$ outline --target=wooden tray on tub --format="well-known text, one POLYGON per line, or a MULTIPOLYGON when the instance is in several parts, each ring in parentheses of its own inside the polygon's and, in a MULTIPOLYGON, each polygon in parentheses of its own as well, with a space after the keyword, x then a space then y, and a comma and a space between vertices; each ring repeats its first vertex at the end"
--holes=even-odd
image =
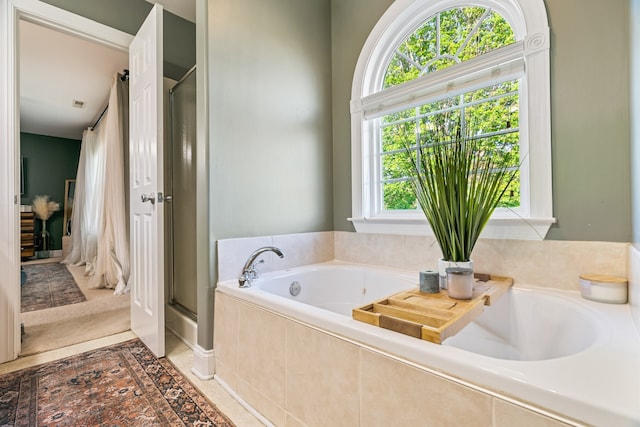
POLYGON ((513 278, 493 276, 486 274, 475 274, 473 296, 470 300, 462 300, 450 298, 445 290, 435 294, 423 293, 417 288, 405 291, 352 310, 352 315, 354 319, 387 329, 439 344, 447 338, 456 334, 468 324, 484 310, 484 305, 489 305, 507 292, 513 284, 513 278))

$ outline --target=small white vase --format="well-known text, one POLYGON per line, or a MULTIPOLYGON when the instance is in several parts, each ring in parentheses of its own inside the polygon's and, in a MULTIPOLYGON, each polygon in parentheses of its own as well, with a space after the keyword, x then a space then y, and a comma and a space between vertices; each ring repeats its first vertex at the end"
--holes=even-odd
POLYGON ((438 266, 439 280, 440 288, 446 290, 447 288, 447 274, 446 269, 451 267, 468 268, 473 270, 473 260, 458 262, 444 260, 442 257, 438 261, 438 266))

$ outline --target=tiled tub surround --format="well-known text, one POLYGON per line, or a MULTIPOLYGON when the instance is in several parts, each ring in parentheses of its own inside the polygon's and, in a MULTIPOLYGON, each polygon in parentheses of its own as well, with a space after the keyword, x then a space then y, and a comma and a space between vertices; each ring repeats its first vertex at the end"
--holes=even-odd
POLYGON ((258 266, 259 273, 263 273, 334 260, 334 232, 318 232, 316 233, 305 233, 297 234, 221 240, 217 242, 218 250, 218 281, 236 279, 240 276, 243 267, 248 258, 256 249, 266 246, 275 246, 282 250, 285 256, 281 259, 275 253, 266 252, 258 258, 266 261, 258 266))
MULTIPOLYGON (((498 275, 512 277, 515 283, 570 290, 579 290, 578 275, 585 273, 597 273, 627 277, 628 243, 603 242, 550 241, 480 239, 472 254, 475 271, 498 275)), ((437 269, 437 259, 441 257, 441 252, 434 238, 429 236, 408 236, 335 232, 335 259, 340 261, 390 267, 413 271, 418 271, 426 268, 437 269)))
MULTIPOLYGON (((238 277, 247 258, 256 248, 273 245, 280 248, 286 254, 282 260, 270 252, 264 254, 265 263, 259 266, 260 272, 267 272, 334 260, 415 271, 437 268, 437 261, 442 255, 434 238, 429 236, 384 235, 346 232, 320 232, 285 235, 218 240, 218 280, 223 281, 238 277)), ((505 240, 495 239, 480 239, 472 255, 476 271, 514 278, 514 283, 569 290, 579 290, 578 275, 585 273, 597 273, 627 277, 627 263, 630 245, 626 243, 605 242, 505 240)))
MULTIPOLYGON (((276 425, 421 425, 452 425, 462 415, 468 425, 547 425, 572 424, 574 420, 603 425, 631 425, 630 418, 640 422, 637 406, 640 382, 629 380, 640 373, 640 348, 628 306, 613 306, 584 301, 621 324, 608 327, 611 333, 607 346, 597 347, 605 359, 578 371, 576 367, 590 352, 581 353, 570 367, 566 367, 568 358, 531 362, 502 361, 421 341, 345 318, 331 326, 324 318, 315 319, 313 307, 303 307, 287 311, 279 303, 261 301, 258 305, 248 293, 240 294, 233 281, 235 273, 226 289, 221 283, 216 294, 216 376, 243 399, 276 425), (567 379, 558 383, 578 389, 597 391, 583 410, 567 388, 548 394, 519 379, 520 365, 542 379, 563 376, 567 379), (610 404, 611 392, 620 389, 625 400, 610 404), (356 323, 361 332, 350 336, 351 324, 356 323)), ((516 287, 525 282, 520 277, 539 277, 539 283, 552 286, 551 277, 561 256, 575 279, 558 280, 559 287, 573 289, 573 297, 577 299, 577 274, 586 271, 625 275, 627 245, 609 243, 484 241, 473 256, 477 266, 490 265, 489 273, 516 276, 516 287), (510 267, 513 262, 521 263, 522 272, 510 267)), ((389 265, 417 270, 430 266, 429 261, 438 257, 438 249, 427 245, 428 238, 400 236, 378 236, 336 232, 333 237, 335 258, 389 265)), ((281 238, 273 237, 265 240, 241 239, 249 251, 244 254, 234 253, 231 257, 241 265, 252 250, 281 238)), ((219 261, 222 272, 226 257, 225 247, 237 247, 239 242, 226 241, 219 244, 219 261)), ((301 250, 308 250, 301 242, 319 238, 313 234, 287 237, 301 250)), ((320 244, 329 245, 330 237, 321 233, 320 244)), ((330 249, 320 250, 327 255, 330 249)))

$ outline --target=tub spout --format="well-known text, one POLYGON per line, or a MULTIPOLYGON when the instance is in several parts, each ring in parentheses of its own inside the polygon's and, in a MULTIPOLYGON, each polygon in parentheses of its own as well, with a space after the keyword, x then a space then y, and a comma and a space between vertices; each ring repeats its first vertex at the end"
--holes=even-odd
POLYGON ((257 270, 257 264, 265 262, 262 260, 256 261, 257 257, 263 253, 269 251, 271 251, 278 255, 280 258, 284 258, 284 254, 279 248, 272 246, 266 246, 258 249, 251 254, 247 260, 244 266, 241 274, 238 280, 240 288, 250 287, 253 281, 259 277, 259 274, 257 270))

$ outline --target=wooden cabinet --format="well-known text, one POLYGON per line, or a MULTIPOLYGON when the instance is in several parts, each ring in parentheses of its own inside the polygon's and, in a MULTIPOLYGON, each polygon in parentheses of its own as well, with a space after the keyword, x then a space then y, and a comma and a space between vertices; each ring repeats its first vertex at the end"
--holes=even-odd
POLYGON ((21 212, 21 258, 26 258, 35 256, 35 245, 34 241, 35 225, 35 216, 33 212, 21 212))

